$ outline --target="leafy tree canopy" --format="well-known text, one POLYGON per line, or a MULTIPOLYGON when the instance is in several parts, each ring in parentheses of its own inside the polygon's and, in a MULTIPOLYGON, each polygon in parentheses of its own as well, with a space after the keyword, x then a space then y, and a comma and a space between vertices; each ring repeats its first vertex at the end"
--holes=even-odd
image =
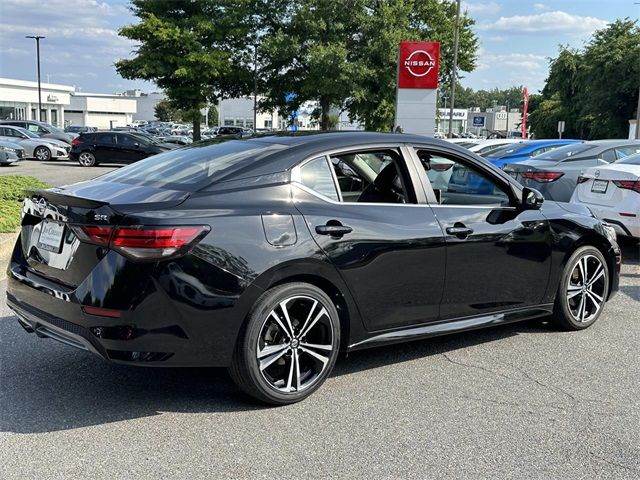
POLYGON ((538 137, 556 136, 557 121, 565 121, 565 136, 586 139, 613 138, 626 138, 628 130, 628 120, 635 117, 638 99, 638 81, 640 75, 640 28, 637 22, 627 19, 616 21, 605 28, 597 31, 583 49, 577 50, 562 46, 557 57, 551 60, 549 73, 539 106, 531 111, 530 124, 538 137))

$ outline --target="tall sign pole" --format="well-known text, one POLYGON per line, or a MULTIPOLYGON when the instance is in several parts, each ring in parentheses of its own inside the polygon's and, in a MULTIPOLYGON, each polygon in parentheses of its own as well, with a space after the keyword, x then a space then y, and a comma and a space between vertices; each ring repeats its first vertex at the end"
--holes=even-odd
POLYGON ((455 97, 455 91, 457 80, 457 66, 459 42, 459 30, 460 8, 461 0, 457 0, 455 29, 454 38, 454 54, 453 65, 451 75, 451 88, 450 99, 451 101, 449 114, 448 137, 451 138, 453 133, 453 116, 455 97))
POLYGON ((30 38, 36 40, 37 54, 37 71, 38 93, 38 119, 42 122, 42 112, 41 91, 41 84, 40 61, 40 50, 39 46, 40 40, 41 39, 47 38, 43 36, 27 36, 24 38, 30 38))
POLYGON ((522 128, 522 138, 525 139, 527 138, 527 118, 528 106, 529 96, 527 87, 524 87, 522 91, 523 97, 523 105, 522 128))

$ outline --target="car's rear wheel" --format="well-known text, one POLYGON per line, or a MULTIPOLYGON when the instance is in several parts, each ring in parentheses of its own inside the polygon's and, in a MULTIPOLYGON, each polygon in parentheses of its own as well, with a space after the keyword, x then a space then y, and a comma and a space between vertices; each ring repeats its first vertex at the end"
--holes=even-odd
POLYGON ((609 283, 609 272, 605 258, 597 248, 589 246, 585 246, 576 250, 566 263, 559 287, 554 307, 553 317, 556 323, 563 328, 571 330, 582 330, 593 324, 599 317, 604 307, 608 293, 609 283))
POLYGON ((48 161, 51 159, 52 155, 50 149, 44 146, 39 146, 34 149, 34 158, 35 158, 40 161, 48 161))
POLYGON ((283 405, 301 401, 320 387, 332 370, 339 351, 340 333, 338 313, 332 301, 323 291, 312 285, 304 283, 291 283, 274 287, 263 294, 255 304, 239 337, 232 364, 229 370, 231 377, 242 390, 261 401, 277 405, 283 405))
POLYGON ((80 165, 84 167, 90 167, 95 165, 96 164, 96 160, 94 155, 90 152, 83 152, 79 154, 78 159, 80 165))

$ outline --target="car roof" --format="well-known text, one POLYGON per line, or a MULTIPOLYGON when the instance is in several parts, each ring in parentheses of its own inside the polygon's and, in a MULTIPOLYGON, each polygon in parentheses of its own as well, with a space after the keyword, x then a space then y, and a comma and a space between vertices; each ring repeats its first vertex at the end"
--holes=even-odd
MULTIPOLYGON (((228 174, 217 181, 233 180, 253 176, 267 175, 287 170, 304 159, 317 155, 321 155, 330 150, 348 148, 373 147, 383 145, 401 145, 407 143, 431 146, 441 146, 450 151, 473 156, 468 150, 446 141, 419 135, 394 133, 366 132, 361 131, 317 132, 281 132, 258 135, 241 139, 226 139, 221 141, 237 141, 259 144, 266 146, 278 145, 282 147, 270 155, 264 157, 258 162, 251 162, 230 166, 227 170, 228 174)), ((195 143, 185 147, 187 152, 191 149, 206 148, 219 144, 221 140, 217 138, 195 143)))

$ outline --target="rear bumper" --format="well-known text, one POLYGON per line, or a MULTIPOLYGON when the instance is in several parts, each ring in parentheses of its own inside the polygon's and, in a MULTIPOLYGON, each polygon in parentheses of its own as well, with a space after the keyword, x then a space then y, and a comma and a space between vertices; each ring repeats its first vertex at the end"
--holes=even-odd
MULTIPOLYGON (((139 366, 208 367, 221 367, 230 365, 237 333, 242 322, 244 309, 235 308, 233 300, 224 304, 224 308, 205 309, 186 304, 168 294, 154 278, 133 278, 127 291, 132 297, 120 297, 129 307, 109 301, 96 302, 95 297, 90 302, 81 287, 71 290, 35 273, 14 259, 8 268, 7 289, 7 304, 15 312, 25 331, 93 353, 110 362, 139 366), (85 306, 98 305, 103 308, 121 312, 119 319, 85 312, 85 306)), ((93 292, 99 294, 98 284, 104 285, 106 298, 117 289, 105 281, 104 272, 97 272, 86 281, 93 286, 93 292)), ((14 253, 14 257, 22 256, 14 253)))

